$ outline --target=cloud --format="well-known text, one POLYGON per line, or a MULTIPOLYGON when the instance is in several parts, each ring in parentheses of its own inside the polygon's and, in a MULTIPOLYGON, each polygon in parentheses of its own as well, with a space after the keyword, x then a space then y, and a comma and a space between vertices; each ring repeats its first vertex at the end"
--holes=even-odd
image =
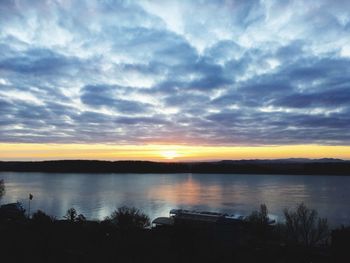
POLYGON ((87 105, 94 108, 98 108, 102 107, 111 108, 115 109, 117 112, 122 113, 128 114, 145 113, 147 112, 149 107, 146 103, 118 98, 118 90, 122 87, 114 86, 93 86, 89 85, 82 88, 81 93, 82 91, 81 100, 82 102, 87 105))
POLYGON ((22 74, 46 75, 59 74, 62 68, 67 72, 73 70, 77 67, 79 67, 79 60, 75 59, 74 57, 68 58, 62 55, 58 54, 51 50, 45 49, 29 49, 24 53, 11 57, 6 58, 0 61, 0 70, 6 71, 10 71, 22 74))
POLYGON ((0 6, 0 110, 2 114, 0 136, 1 142, 38 142, 142 144, 147 143, 163 143, 227 145, 262 145, 314 143, 323 144, 350 144, 349 128, 350 100, 350 58, 349 54, 350 20, 348 2, 323 0, 316 3, 296 1, 166 1, 158 2, 145 0, 137 2, 108 0, 104 1, 1 1, 0 6))

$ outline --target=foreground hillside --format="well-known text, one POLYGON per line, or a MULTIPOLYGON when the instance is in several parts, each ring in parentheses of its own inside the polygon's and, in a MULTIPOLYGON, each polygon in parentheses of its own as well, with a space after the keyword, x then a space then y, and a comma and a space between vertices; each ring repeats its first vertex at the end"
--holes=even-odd
MULTIPOLYGON (((20 205, 9 204, 1 207, 0 212, 0 262, 67 262, 175 262, 236 262, 240 263, 261 262, 275 263, 280 262, 292 263, 313 262, 325 263, 330 262, 349 262, 349 256, 348 245, 350 241, 350 228, 342 228, 328 232, 326 225, 320 228, 313 219, 313 224, 299 225, 308 227, 301 229, 289 229, 290 224, 271 226, 264 224, 264 215, 259 212, 253 212, 248 221, 236 224, 220 224, 180 221, 171 226, 160 226, 153 228, 147 228, 150 222, 148 217, 137 210, 128 208, 120 208, 109 217, 102 221, 87 221, 83 215, 78 215, 73 208, 68 210, 64 220, 59 220, 38 211, 29 219, 20 205)), ((312 210, 305 209, 308 220, 312 215, 312 210)), ((302 220, 303 216, 296 216, 302 220)))

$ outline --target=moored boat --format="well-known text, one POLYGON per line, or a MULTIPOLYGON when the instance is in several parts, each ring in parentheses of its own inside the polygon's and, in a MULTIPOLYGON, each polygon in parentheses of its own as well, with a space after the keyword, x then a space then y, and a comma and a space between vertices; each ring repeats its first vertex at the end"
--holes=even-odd
MULTIPOLYGON (((188 222, 208 223, 227 224, 238 223, 242 223, 246 222, 248 217, 240 214, 231 214, 215 212, 180 209, 171 209, 169 213, 169 219, 172 219, 172 225, 175 221, 188 222)), ((156 218, 152 223, 156 225, 170 225, 168 220, 166 224, 162 224, 164 218, 163 216, 161 221, 160 218, 156 218)), ((269 218, 267 224, 272 225, 276 223, 276 220, 269 218)))

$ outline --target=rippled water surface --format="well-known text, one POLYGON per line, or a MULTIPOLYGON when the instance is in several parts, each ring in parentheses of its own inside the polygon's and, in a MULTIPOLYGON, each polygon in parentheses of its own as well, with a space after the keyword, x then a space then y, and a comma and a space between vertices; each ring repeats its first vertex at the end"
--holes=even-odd
POLYGON ((153 219, 158 216, 167 216, 171 208, 181 208, 228 212, 233 213, 248 214, 262 203, 266 203, 271 214, 282 218, 282 210, 287 207, 292 209, 297 203, 304 202, 307 206, 317 209, 320 215, 328 218, 332 225, 350 225, 350 177, 332 176, 304 176, 282 175, 241 175, 219 174, 58 174, 36 173, 7 173, 0 173, 0 178, 4 179, 6 186, 6 194, 1 203, 21 201, 26 209, 28 205, 27 195, 31 192, 34 196, 31 205, 31 211, 41 209, 52 215, 61 218, 69 207, 74 207, 89 218, 102 219, 111 213, 115 208, 123 205, 134 206, 141 209, 153 219))

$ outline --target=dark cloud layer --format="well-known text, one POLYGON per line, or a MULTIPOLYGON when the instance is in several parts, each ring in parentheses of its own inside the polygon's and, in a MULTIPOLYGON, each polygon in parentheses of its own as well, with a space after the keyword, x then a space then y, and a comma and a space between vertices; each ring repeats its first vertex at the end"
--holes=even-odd
POLYGON ((0 1, 0 141, 11 142, 115 143, 119 144, 160 143, 242 145, 304 144, 350 145, 350 18, 348 1, 317 1, 317 4, 303 1, 140 1, 135 2, 107 0, 103 1, 0 1))

